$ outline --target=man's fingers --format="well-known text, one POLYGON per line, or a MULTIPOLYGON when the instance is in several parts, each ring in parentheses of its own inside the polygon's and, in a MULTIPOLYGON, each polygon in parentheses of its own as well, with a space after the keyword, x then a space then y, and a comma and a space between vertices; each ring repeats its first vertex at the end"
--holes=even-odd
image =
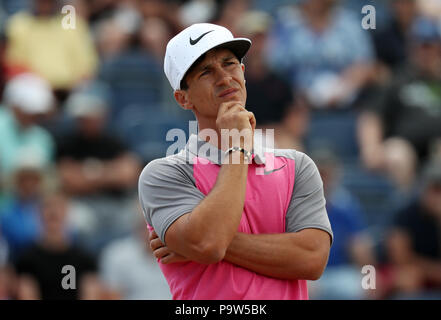
POLYGON ((191 261, 189 260, 183 256, 180 255, 173 252, 163 257, 160 261, 160 262, 164 264, 168 264, 178 262, 180 262, 191 261))
POLYGON ((189 261, 188 259, 183 256, 180 255, 175 253, 168 249, 168 247, 163 244, 154 230, 149 233, 150 248, 152 249, 154 256, 158 259, 160 259, 160 262, 165 264, 177 262, 189 261))
POLYGON ((254 115, 253 112, 248 112, 248 117, 249 115, 250 122, 252 126, 252 130, 254 131, 256 126, 256 120, 254 115))
POLYGON ((251 116, 247 110, 246 112, 246 109, 240 106, 234 106, 226 113, 222 116, 224 122, 225 121, 230 121, 233 119, 237 119, 238 114, 239 115, 244 116, 244 118, 250 118, 251 116))
POLYGON ((230 105, 229 104, 227 108, 223 113, 219 112, 218 116, 218 120, 220 116, 225 117, 227 116, 228 117, 236 113, 242 113, 247 115, 250 119, 250 124, 251 122, 251 118, 254 118, 254 115, 245 108, 245 107, 238 103, 234 103, 230 105))
POLYGON ((158 238, 156 238, 150 241, 150 248, 154 251, 159 248, 164 246, 164 245, 160 239, 158 238))
POLYGON ((246 112, 247 110, 241 105, 234 105, 230 107, 224 114, 224 115, 229 114, 241 112, 246 112))
POLYGON ((153 251, 153 253, 156 258, 160 259, 171 253, 171 251, 167 248, 169 247, 161 247, 157 249, 153 251))
POLYGON ((161 259, 160 260, 161 263, 166 264, 172 263, 175 262, 174 255, 175 254, 171 253, 165 256, 161 259))
POLYGON ((241 107, 241 102, 237 101, 228 101, 230 102, 222 103, 220 106, 218 112, 218 117, 226 113, 231 111, 234 107, 241 107))
POLYGON ((156 238, 158 238, 158 236, 154 230, 152 230, 149 234, 149 241, 151 241, 156 238))
POLYGON ((217 117, 218 117, 226 112, 229 108, 230 107, 234 105, 230 103, 223 103, 221 104, 220 104, 217 117))

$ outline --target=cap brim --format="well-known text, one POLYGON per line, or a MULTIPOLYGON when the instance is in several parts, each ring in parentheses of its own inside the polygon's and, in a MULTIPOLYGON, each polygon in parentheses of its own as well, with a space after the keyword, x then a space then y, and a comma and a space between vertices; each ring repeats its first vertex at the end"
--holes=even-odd
POLYGON ((244 38, 235 38, 232 40, 230 40, 216 45, 208 49, 199 55, 195 60, 187 69, 181 79, 180 81, 181 83, 183 78, 184 79, 186 75, 191 68, 198 59, 204 54, 209 51, 213 49, 220 48, 226 48, 232 51, 237 57, 240 61, 241 61, 248 51, 252 43, 250 39, 244 38))
POLYGON ((246 38, 235 38, 234 40, 228 41, 218 45, 212 48, 212 49, 217 48, 226 48, 231 50, 239 59, 240 60, 245 56, 249 49, 251 45, 251 40, 250 40, 246 38))

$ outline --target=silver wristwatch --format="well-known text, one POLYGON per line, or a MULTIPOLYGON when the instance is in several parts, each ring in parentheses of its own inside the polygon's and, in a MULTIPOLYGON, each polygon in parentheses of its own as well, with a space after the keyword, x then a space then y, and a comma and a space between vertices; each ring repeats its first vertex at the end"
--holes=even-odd
POLYGON ((249 162, 251 160, 252 156, 251 152, 248 151, 243 148, 239 147, 232 147, 225 151, 225 156, 228 156, 229 153, 232 152, 240 151, 241 152, 244 154, 244 158, 246 162, 249 162))

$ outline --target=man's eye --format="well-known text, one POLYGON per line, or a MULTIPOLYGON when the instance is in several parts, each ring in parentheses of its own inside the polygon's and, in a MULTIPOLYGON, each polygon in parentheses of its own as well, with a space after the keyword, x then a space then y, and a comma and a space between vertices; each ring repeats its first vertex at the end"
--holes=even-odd
POLYGON ((209 70, 207 70, 203 72, 199 75, 202 76, 209 74, 209 70))

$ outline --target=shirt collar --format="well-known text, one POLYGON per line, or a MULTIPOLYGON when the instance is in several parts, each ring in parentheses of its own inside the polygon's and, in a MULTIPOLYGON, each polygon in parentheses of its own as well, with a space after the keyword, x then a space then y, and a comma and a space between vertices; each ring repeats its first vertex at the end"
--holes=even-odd
MULTIPOLYGON (((196 134, 192 134, 189 138, 186 148, 189 153, 196 156, 204 158, 217 165, 221 165, 224 157, 224 151, 220 150, 215 146, 203 140, 196 134)), ((252 150, 252 158, 255 163, 259 165, 265 164, 265 156, 264 152, 262 148, 257 147, 252 150)))

